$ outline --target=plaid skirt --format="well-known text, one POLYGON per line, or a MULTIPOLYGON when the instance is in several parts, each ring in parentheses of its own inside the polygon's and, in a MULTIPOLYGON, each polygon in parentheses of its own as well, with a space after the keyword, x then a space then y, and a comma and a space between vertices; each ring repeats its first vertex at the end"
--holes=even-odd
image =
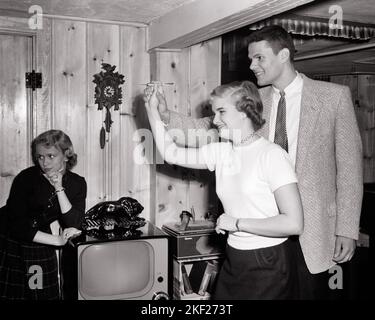
POLYGON ((0 299, 11 300, 48 300, 59 299, 58 264, 55 248, 49 246, 33 243, 23 243, 10 239, 3 234, 0 234, 0 299))

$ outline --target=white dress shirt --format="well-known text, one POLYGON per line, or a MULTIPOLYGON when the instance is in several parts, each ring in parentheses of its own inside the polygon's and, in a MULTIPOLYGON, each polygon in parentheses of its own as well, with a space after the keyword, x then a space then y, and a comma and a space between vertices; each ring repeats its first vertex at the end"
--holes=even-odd
MULTIPOLYGON (((284 89, 285 94, 286 106, 286 126, 288 141, 288 153, 295 167, 296 159, 297 147, 299 126, 302 94, 303 82, 301 75, 297 72, 295 79, 284 89)), ((269 140, 273 142, 274 141, 276 121, 278 105, 280 97, 280 92, 277 88, 273 87, 272 107, 271 109, 269 127, 269 140)))

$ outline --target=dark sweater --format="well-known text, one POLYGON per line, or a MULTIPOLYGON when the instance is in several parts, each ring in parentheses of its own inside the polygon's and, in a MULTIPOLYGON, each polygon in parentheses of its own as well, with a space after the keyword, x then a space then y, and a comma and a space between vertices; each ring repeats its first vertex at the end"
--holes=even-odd
POLYGON ((66 194, 73 207, 66 213, 62 215, 54 188, 42 174, 42 172, 38 167, 34 166, 21 171, 16 177, 13 182, 7 202, 6 208, 8 219, 9 234, 12 238, 23 241, 31 242, 37 231, 41 231, 51 233, 49 226, 51 222, 58 219, 62 228, 71 227, 80 228, 80 224, 85 212, 85 202, 87 191, 87 185, 84 178, 68 170, 64 174, 62 182, 66 194))

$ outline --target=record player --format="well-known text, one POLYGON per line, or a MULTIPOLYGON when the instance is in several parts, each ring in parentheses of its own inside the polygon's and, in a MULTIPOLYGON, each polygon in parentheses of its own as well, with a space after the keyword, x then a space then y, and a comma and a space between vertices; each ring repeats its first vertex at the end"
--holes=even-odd
POLYGON ((193 221, 186 226, 182 227, 183 223, 178 223, 174 222, 163 225, 162 230, 166 233, 171 236, 171 241, 170 243, 173 256, 177 259, 195 258, 202 256, 216 256, 224 253, 226 241, 226 236, 215 233, 215 222, 208 220, 200 220, 196 221, 193 221))

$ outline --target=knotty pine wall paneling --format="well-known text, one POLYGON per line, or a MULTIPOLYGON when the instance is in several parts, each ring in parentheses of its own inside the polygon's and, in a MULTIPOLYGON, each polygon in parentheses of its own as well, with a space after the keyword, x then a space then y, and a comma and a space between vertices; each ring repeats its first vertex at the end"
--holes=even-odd
MULTIPOLYGON (((181 210, 189 210, 193 204, 197 215, 201 219, 210 203, 209 188, 213 188, 212 183, 203 176, 175 166, 163 165, 156 165, 155 157, 142 164, 135 163, 134 150, 145 139, 143 135, 149 127, 142 96, 144 85, 152 78, 173 84, 165 87, 169 108, 188 115, 197 116, 208 110, 202 108, 202 102, 216 84, 216 79, 220 69, 220 63, 216 63, 220 53, 218 40, 205 42, 182 50, 156 50, 149 54, 146 50, 146 29, 129 26, 95 23, 84 21, 44 18, 43 29, 30 32, 35 35, 36 43, 35 72, 43 72, 43 89, 37 89, 33 96, 33 109, 28 130, 32 133, 27 142, 27 152, 32 138, 42 132, 51 128, 60 128, 71 136, 78 158, 78 164, 74 171, 86 178, 88 185, 87 209, 101 201, 115 200, 122 196, 129 196, 138 200, 145 208, 142 216, 160 226, 165 222, 178 221, 181 210), (97 106, 94 102, 94 93, 93 74, 100 72, 102 61, 118 66, 116 70, 125 76, 123 87, 123 101, 119 111, 112 110, 112 121, 111 132, 107 136, 105 149, 99 149, 99 133, 106 113, 97 110, 97 106)), ((18 18, 0 17, 0 28, 13 31, 30 33, 26 19, 18 18)))
POLYGON ((93 82, 93 75, 102 71, 102 63, 108 63, 116 66, 115 72, 118 72, 119 60, 119 26, 107 24, 87 23, 87 98, 88 104, 87 120, 88 124, 87 129, 87 145, 89 150, 87 158, 87 180, 90 187, 90 192, 87 198, 95 203, 102 201, 117 200, 112 197, 112 183, 114 179, 119 178, 117 174, 113 172, 119 165, 114 159, 118 160, 120 158, 116 154, 118 151, 120 119, 119 112, 111 108, 112 125, 109 133, 106 133, 106 143, 104 149, 100 148, 99 140, 100 130, 105 124, 102 122, 105 120, 106 110, 99 110, 94 98, 95 90, 95 85, 93 82))
MULTIPOLYGON (((211 115, 212 111, 208 99, 210 94, 214 88, 220 84, 221 74, 221 38, 216 38, 193 46, 185 50, 189 50, 189 63, 190 67, 189 92, 190 107, 189 114, 194 118, 199 118, 211 115)), ((188 193, 190 206, 194 206, 196 218, 201 220, 207 217, 208 213, 214 214, 218 214, 218 205, 215 187, 215 177, 214 173, 207 170, 190 170, 189 189, 188 193)))
MULTIPOLYGON (((164 87, 169 109, 195 118, 210 114, 210 110, 207 104, 207 100, 212 89, 220 84, 221 44, 221 39, 215 39, 180 50, 157 49, 150 52, 151 70, 151 79, 169 83, 164 87)), ((157 164, 155 197, 156 205, 156 223, 159 227, 166 223, 180 221, 180 214, 182 210, 190 210, 193 205, 197 220, 205 219, 207 211, 217 211, 217 198, 215 193, 214 176, 205 170, 192 170, 166 164, 157 164)))
POLYGON ((52 121, 52 58, 52 20, 48 18, 43 18, 43 29, 36 32, 36 72, 42 72, 42 88, 35 90, 35 100, 33 106, 34 113, 33 117, 34 121, 33 129, 33 136, 35 136, 49 129, 50 129, 52 121))
POLYGON ((148 155, 148 150, 144 150, 143 139, 153 140, 149 125, 147 116, 144 109, 143 94, 145 86, 150 80, 150 60, 149 55, 146 51, 146 29, 120 26, 120 67, 121 73, 125 75, 125 83, 123 89, 123 103, 120 107, 120 132, 121 140, 118 172, 119 178, 117 182, 117 189, 112 189, 115 195, 117 190, 121 191, 121 195, 131 197, 136 199, 145 207, 141 216, 150 221, 155 222, 155 198, 150 196, 154 194, 155 187, 155 171, 156 165, 148 155))
POLYGON ((30 93, 25 86, 25 73, 30 71, 32 67, 32 36, 13 34, 4 34, 0 33, 0 139, 0 206, 4 205, 8 197, 9 191, 14 178, 17 174, 31 163, 30 148, 30 143, 32 131, 32 106, 30 103, 30 93))
POLYGON ((11 124, 19 132, 31 132, 23 135, 25 140, 20 151, 15 156, 15 148, 7 145, 2 148, 2 152, 18 159, 26 160, 14 168, 9 167, 1 174, 7 176, 7 187, 1 188, 5 203, 11 183, 15 175, 26 166, 31 165, 29 144, 36 135, 51 128, 61 129, 71 136, 78 158, 78 165, 72 170, 86 178, 88 185, 87 209, 101 201, 116 200, 121 196, 132 196, 146 208, 142 214, 146 218, 152 221, 154 214, 151 209, 150 189, 155 187, 155 174, 151 174, 150 165, 135 165, 132 156, 134 146, 138 144, 137 130, 149 125, 142 110, 143 104, 142 93, 145 85, 150 79, 149 56, 146 50, 146 28, 103 23, 93 23, 85 21, 43 18, 43 30, 30 30, 27 18, 0 17, 0 28, 2 32, 16 33, 33 37, 34 55, 31 59, 36 72, 42 72, 43 87, 30 94, 32 99, 28 98, 24 87, 15 86, 14 89, 23 91, 16 94, 15 99, 32 100, 29 115, 24 108, 13 108, 19 113, 25 110, 17 125, 11 124), (101 71, 102 61, 117 66, 116 70, 125 76, 125 82, 122 86, 123 92, 122 104, 119 111, 112 110, 112 121, 111 131, 107 136, 105 149, 100 149, 99 136, 106 112, 97 110, 97 106, 94 102, 94 90, 93 75, 101 71))
POLYGON ((86 142, 86 56, 86 23, 77 21, 55 20, 52 23, 52 99, 53 103, 52 108, 52 128, 61 130, 68 134, 72 141, 74 149, 78 156, 78 161, 77 166, 73 170, 79 174, 85 176, 86 180, 89 181, 88 172, 85 163, 86 156, 88 152, 86 142))
MULTIPOLYGON (((162 163, 161 157, 154 146, 155 157, 160 163, 156 165, 156 182, 155 195, 156 225, 161 226, 166 223, 170 222, 179 221, 179 216, 182 210, 190 210, 188 198, 189 189, 188 170, 181 167, 162 163)), ((187 52, 179 50, 158 49, 151 52, 151 80, 157 80, 170 84, 164 86, 164 90, 168 104, 168 108, 174 111, 182 113, 187 115, 190 108, 188 105, 188 88, 189 80, 187 52)))

